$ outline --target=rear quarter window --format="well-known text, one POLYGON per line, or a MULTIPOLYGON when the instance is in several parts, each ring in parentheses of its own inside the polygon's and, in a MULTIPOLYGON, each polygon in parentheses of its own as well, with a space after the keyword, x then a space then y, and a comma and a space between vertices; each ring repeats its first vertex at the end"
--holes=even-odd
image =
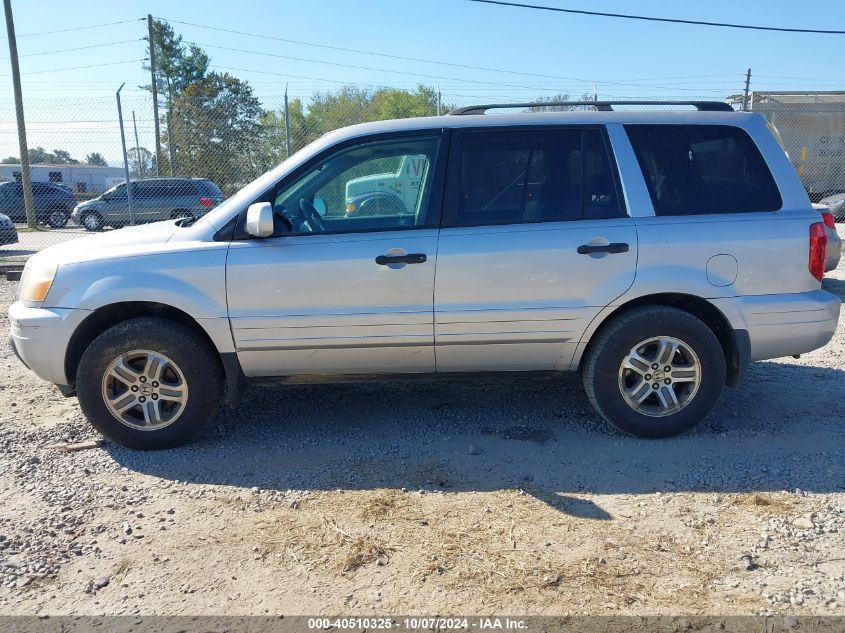
POLYGON ((782 200, 774 179, 756 145, 747 133, 739 127, 714 125, 648 125, 632 124, 625 127, 647 185, 656 215, 663 216, 776 211, 782 207, 782 200))
POLYGON ((170 183, 169 195, 176 197, 191 197, 199 195, 196 187, 191 181, 175 181, 170 183))
POLYGON ((199 188, 201 192, 211 196, 223 197, 223 193, 216 184, 208 180, 201 180, 196 182, 197 187, 199 188))

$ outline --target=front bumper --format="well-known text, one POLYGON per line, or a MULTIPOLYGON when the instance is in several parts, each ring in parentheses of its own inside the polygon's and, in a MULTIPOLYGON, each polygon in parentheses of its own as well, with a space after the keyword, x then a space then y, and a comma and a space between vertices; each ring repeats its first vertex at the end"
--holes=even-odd
POLYGON ((11 326, 11 342, 16 355, 26 366, 43 379, 55 384, 64 386, 69 384, 65 374, 65 355, 73 333, 90 312, 86 310, 59 308, 35 308, 18 301, 10 306, 8 316, 11 326))

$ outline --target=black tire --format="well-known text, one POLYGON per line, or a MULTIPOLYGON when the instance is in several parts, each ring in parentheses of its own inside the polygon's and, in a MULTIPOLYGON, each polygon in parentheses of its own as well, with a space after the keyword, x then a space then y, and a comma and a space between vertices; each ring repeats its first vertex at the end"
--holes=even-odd
POLYGON ((195 216, 192 212, 185 209, 177 209, 172 211, 170 217, 174 220, 176 219, 187 218, 191 220, 195 220, 195 216))
POLYGON ((701 320, 687 312, 667 306, 645 306, 628 311, 614 318, 597 332, 582 366, 582 375, 585 391, 594 408, 605 420, 623 432, 640 437, 657 438, 673 436, 691 429, 708 415, 718 400, 726 378, 726 367, 723 349, 711 329, 701 320), (701 378, 698 388, 682 408, 663 417, 655 417, 641 413, 627 403, 620 387, 620 369, 627 354, 640 342, 659 336, 677 338, 690 348, 698 357, 701 378))
POLYGON ((102 217, 98 212, 90 211, 83 214, 79 222, 84 229, 92 232, 99 231, 103 228, 103 221, 102 217))
POLYGON ((47 217, 47 225, 53 228, 62 228, 67 225, 70 214, 67 209, 59 209, 51 212, 47 217))
POLYGON ((187 442, 218 415, 223 387, 223 380, 219 357, 206 340, 189 328, 167 319, 154 317, 141 317, 128 320, 111 327, 98 336, 85 351, 78 366, 76 383, 78 399, 83 413, 95 428, 106 437, 123 446, 135 449, 157 449, 173 447, 187 442), (110 364, 123 354, 136 349, 147 349, 166 356, 176 364, 184 375, 188 396, 182 412, 171 424, 158 429, 144 431, 121 422, 108 408, 103 393, 103 378, 110 364))

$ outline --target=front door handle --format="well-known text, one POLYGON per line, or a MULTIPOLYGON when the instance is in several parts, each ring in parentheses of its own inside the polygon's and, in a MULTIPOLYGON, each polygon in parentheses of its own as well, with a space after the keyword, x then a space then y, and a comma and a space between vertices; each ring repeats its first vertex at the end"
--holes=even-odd
POLYGON ((577 251, 580 254, 607 253, 624 253, 629 251, 629 243, 610 243, 608 244, 585 244, 578 246, 577 251))
POLYGON ((399 264, 419 264, 424 263, 428 260, 426 254, 420 253, 411 253, 413 254, 393 255, 380 255, 375 258, 375 262, 380 265, 399 264))

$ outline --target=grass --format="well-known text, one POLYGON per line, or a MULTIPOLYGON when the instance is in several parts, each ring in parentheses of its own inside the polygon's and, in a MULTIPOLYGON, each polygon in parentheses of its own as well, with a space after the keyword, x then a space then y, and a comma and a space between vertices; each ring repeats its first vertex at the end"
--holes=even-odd
POLYGON ((795 505, 793 502, 780 499, 772 495, 763 493, 755 493, 748 495, 738 495, 733 501, 733 505, 744 506, 750 506, 756 508, 763 509, 773 513, 785 513, 794 509, 795 505))
POLYGON ((50 227, 42 225, 36 225, 33 229, 33 227, 26 226, 18 228, 18 233, 24 233, 45 232, 52 230, 50 227))

